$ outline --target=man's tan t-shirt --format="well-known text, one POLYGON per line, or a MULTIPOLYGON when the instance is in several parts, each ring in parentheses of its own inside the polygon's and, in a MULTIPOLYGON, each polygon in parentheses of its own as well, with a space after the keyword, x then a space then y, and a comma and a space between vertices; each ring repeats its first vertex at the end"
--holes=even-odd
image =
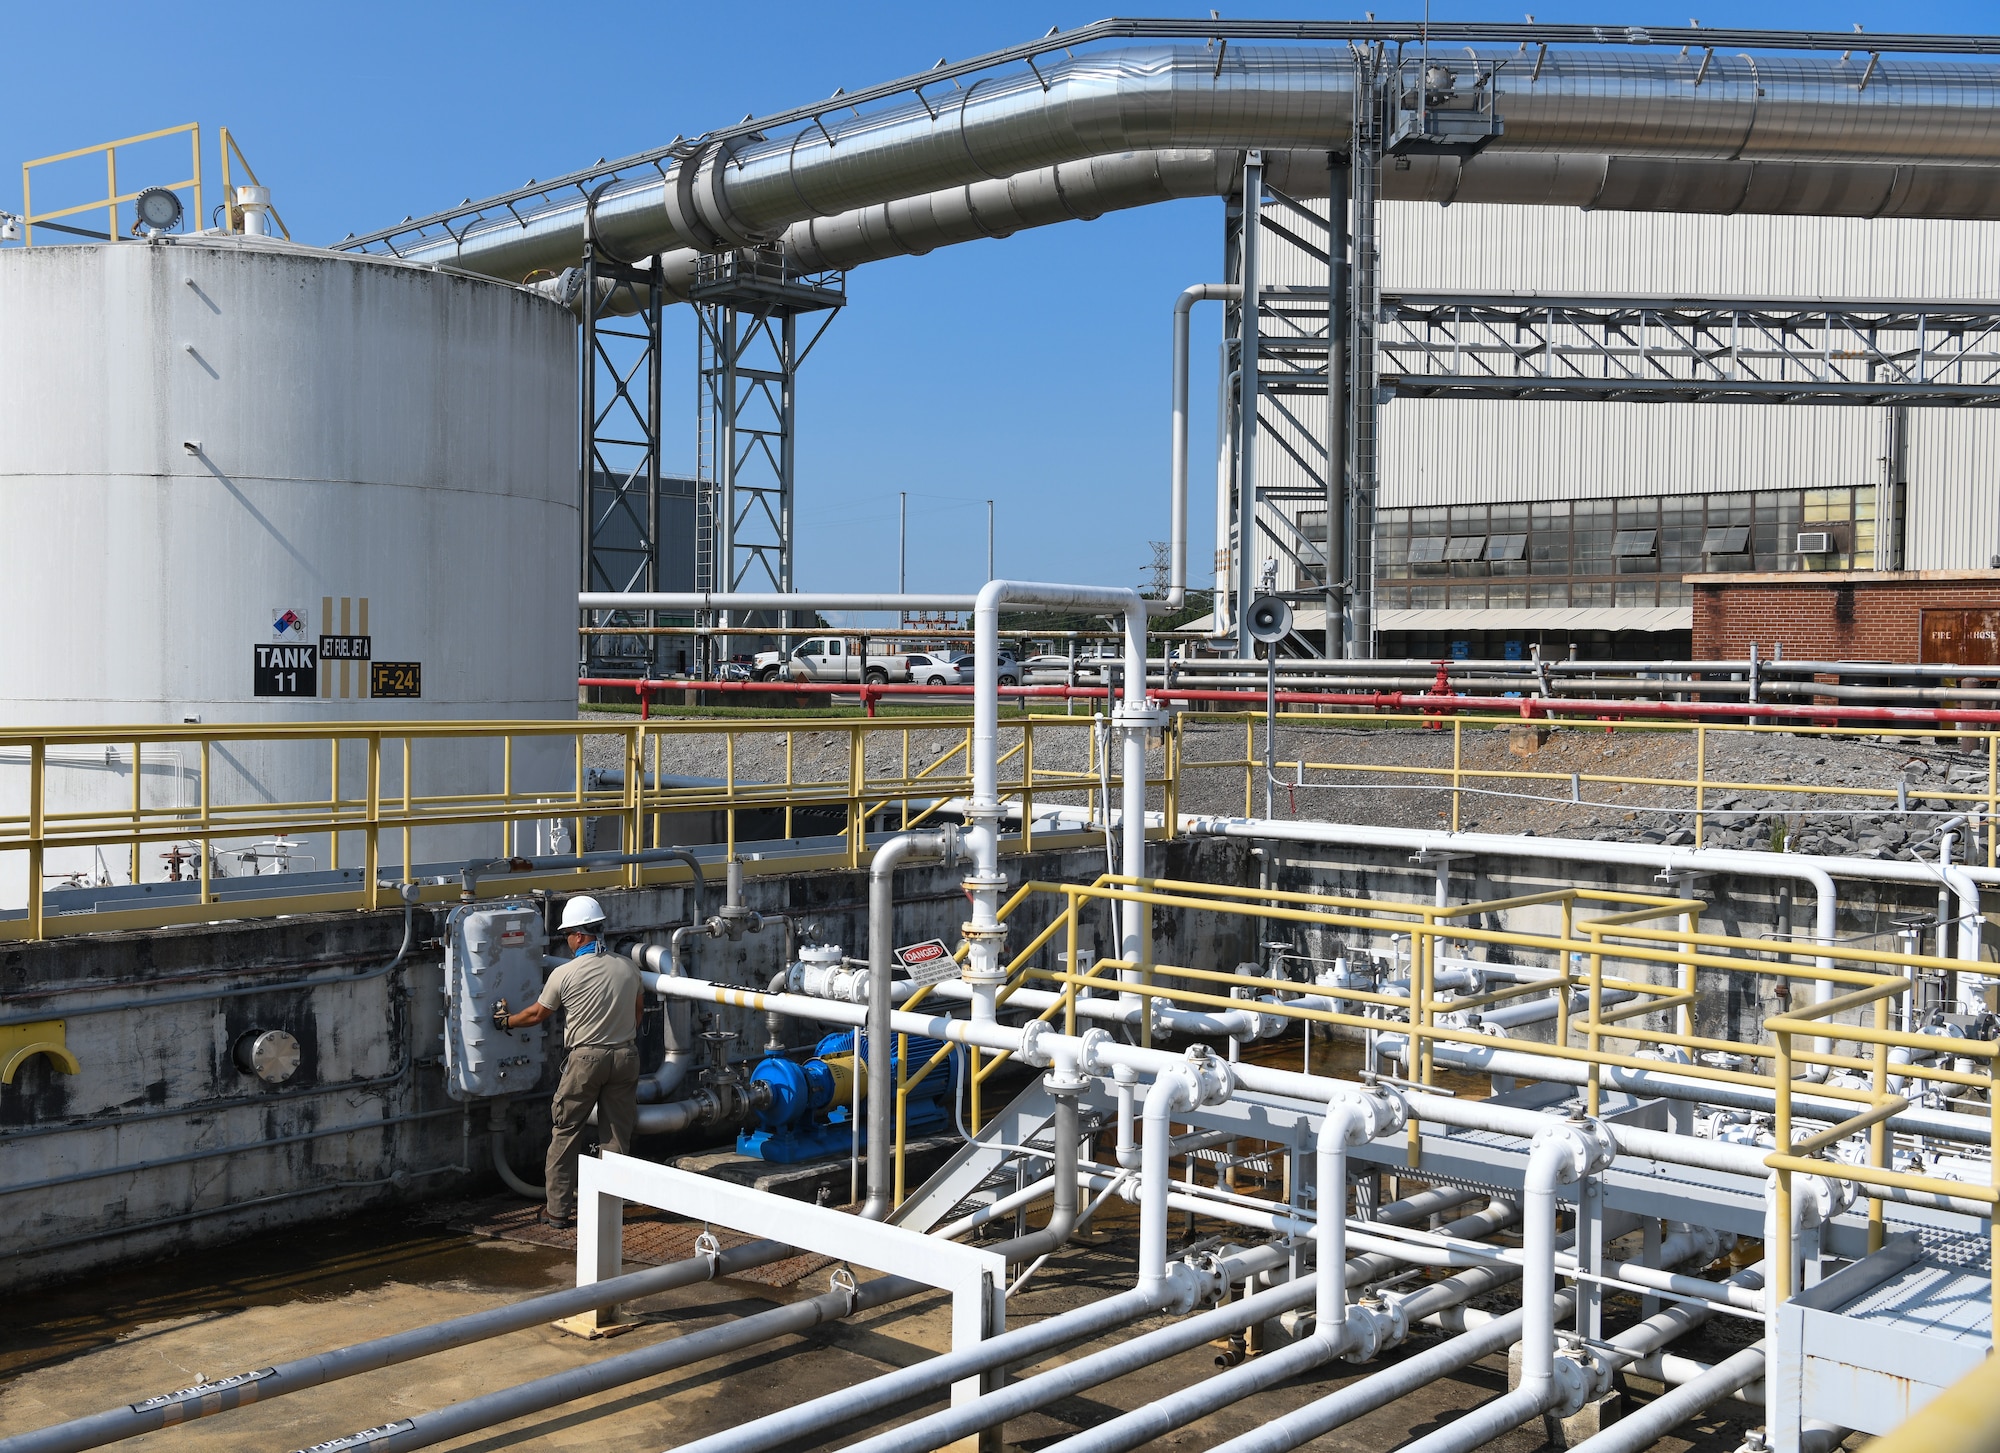
POLYGON ((634 1010, 643 985, 638 968, 629 957, 596 951, 570 960, 552 973, 538 998, 543 1007, 564 1012, 564 1042, 568 1048, 615 1047, 634 1044, 637 1028, 634 1010))

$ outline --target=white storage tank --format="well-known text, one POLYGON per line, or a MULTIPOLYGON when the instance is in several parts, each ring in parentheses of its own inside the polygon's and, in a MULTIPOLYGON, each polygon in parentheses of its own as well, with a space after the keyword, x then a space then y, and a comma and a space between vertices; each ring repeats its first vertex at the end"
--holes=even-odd
MULTIPOLYGON (((270 239, 209 236, 0 251, 0 535, 9 545, 0 580, 0 726, 557 719, 574 716, 576 326, 563 309, 522 289, 387 260, 321 251, 270 239)), ((331 790, 331 752, 319 743, 217 745, 210 753, 214 802, 323 801, 331 790)), ((131 747, 51 748, 49 806, 54 811, 130 807, 131 747)), ((496 791, 501 749, 418 744, 411 774, 416 792, 496 791)), ((148 806, 198 803, 197 750, 163 746, 145 751, 139 773, 148 806)), ((416 861, 498 853, 506 844, 491 826, 424 833, 416 861)), ((515 755, 517 785, 567 779, 568 744, 515 755)), ((25 810, 26 753, 0 743, 0 812, 25 810)), ((46 871, 127 882, 129 855, 119 849, 103 862, 52 857, 46 871)), ((23 904, 27 885, 19 854, 0 866, 0 908, 23 904)), ((336 854, 324 841, 291 849, 295 871, 326 870, 336 854)), ((343 755, 344 796, 361 795, 362 747, 343 755)), ((401 793, 401 746, 385 753, 384 794, 401 793)), ((147 847, 142 879, 162 877, 166 844, 147 847)), ((248 873, 240 841, 219 859, 219 871, 248 873)), ((343 866, 358 861, 361 840, 350 834, 337 849, 343 866)), ((401 843, 384 840, 384 867, 400 862, 401 843)))

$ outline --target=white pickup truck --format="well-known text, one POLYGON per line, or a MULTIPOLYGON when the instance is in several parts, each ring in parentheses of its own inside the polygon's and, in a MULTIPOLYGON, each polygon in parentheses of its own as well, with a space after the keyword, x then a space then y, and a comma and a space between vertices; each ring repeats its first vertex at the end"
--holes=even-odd
POLYGON ((753 671, 758 681, 830 682, 884 684, 910 680, 906 653, 861 655, 862 641, 859 636, 833 636, 808 638, 788 653, 774 651, 760 653, 754 658, 753 671))

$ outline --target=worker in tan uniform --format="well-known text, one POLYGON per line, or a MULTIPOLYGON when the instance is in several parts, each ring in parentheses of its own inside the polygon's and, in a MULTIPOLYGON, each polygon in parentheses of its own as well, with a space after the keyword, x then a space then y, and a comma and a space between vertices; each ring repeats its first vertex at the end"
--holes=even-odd
POLYGON ((495 1006, 495 1024, 507 1030, 542 1023, 558 1011, 564 1015, 564 1042, 567 1055, 552 1106, 553 1131, 545 1165, 546 1222, 561 1229, 574 1225, 577 1200, 577 1164, 582 1136, 594 1108, 600 1148, 615 1153, 630 1154, 635 1129, 639 1067, 636 1034, 643 1007, 643 981, 633 960, 605 949, 601 938, 605 914, 596 899, 580 895, 568 900, 560 923, 573 957, 552 972, 536 1002, 518 1013, 509 1013, 504 999, 495 1006))

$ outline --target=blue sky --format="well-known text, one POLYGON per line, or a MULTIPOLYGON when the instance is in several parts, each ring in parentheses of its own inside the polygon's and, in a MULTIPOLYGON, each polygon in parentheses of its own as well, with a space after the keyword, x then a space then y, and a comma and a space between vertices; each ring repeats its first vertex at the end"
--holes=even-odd
MULTIPOLYGON (((1107 7, 1064 3, 645 5, 603 11, 515 4, 106 4, 0 0, 10 56, 0 130, 0 208, 17 206, 19 160, 187 121, 201 121, 211 154, 217 124, 231 127, 300 241, 324 242, 473 197, 815 98, 1101 18, 1107 7)), ((869 266, 850 276, 850 304, 807 364, 800 388, 799 493, 800 585, 826 589, 894 588, 897 491, 911 490, 910 586, 957 589, 983 574, 984 500, 998 499, 998 568, 1019 577, 1137 583, 1165 526, 1169 311, 1178 290, 1220 272, 1221 203, 1190 201, 869 266)), ((2000 12, 1992 3, 1801 3, 1545 4, 1538 20, 1832 28, 1993 31, 2000 12)), ((694 333, 684 315, 669 325, 670 468, 692 472, 694 333)), ((1195 459, 1209 447, 1215 309, 1196 333, 1195 459)), ((1207 574, 1212 513, 1197 487, 1190 556, 1197 583, 1207 574)), ((1361 12, 1283 0, 1236 13, 1341 18, 1361 12)), ((1432 18, 1519 20, 1516 10, 1436 1, 1432 18)), ((1154 2, 1123 13, 1205 15, 1209 7, 1154 2)), ((1374 0, 1379 17, 1418 16, 1423 6, 1374 0)))

